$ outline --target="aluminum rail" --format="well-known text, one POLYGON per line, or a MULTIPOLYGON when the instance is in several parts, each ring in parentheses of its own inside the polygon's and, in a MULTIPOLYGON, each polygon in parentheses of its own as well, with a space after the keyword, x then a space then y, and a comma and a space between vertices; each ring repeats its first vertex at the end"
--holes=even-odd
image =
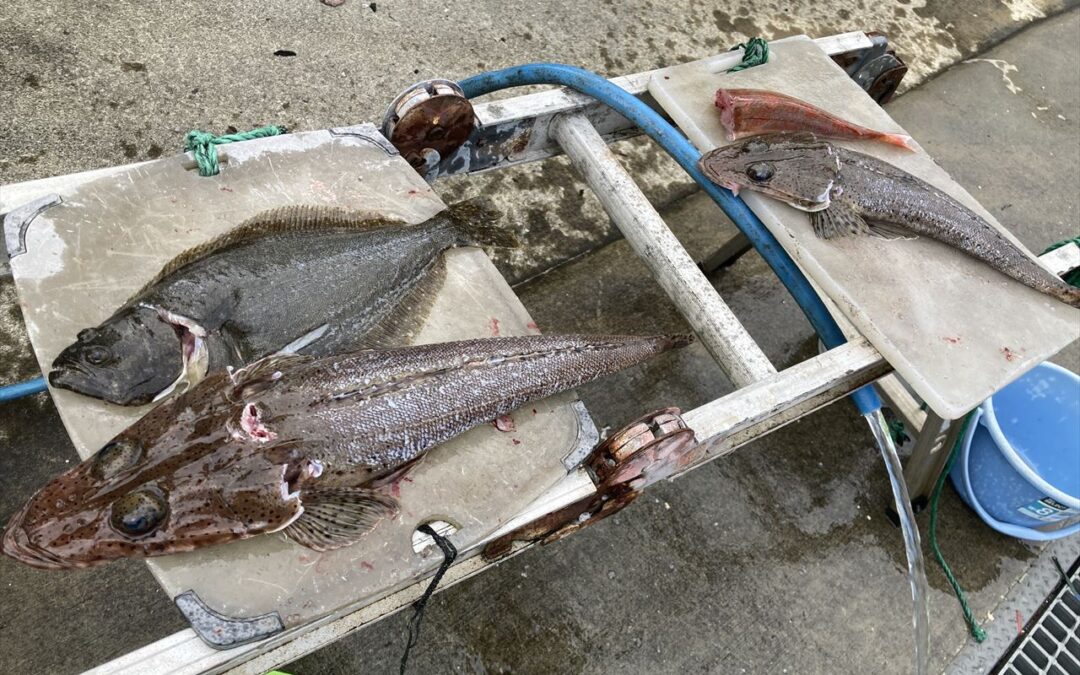
POLYGON ((597 196, 612 220, 670 298, 723 370, 737 387, 743 387, 776 373, 776 369, 668 227, 587 117, 578 113, 558 117, 550 128, 556 140, 597 196))

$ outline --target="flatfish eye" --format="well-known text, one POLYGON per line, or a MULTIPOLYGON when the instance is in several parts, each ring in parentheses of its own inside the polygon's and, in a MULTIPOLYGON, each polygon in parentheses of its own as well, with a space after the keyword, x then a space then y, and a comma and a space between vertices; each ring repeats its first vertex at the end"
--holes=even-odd
POLYGON ((766 151, 769 149, 769 145, 765 141, 758 139, 753 139, 746 142, 742 151, 744 153, 757 153, 766 151))
POLYGON ((746 170, 746 174, 750 179, 756 183, 764 183, 768 181, 773 177, 775 172, 772 165, 765 162, 757 162, 749 166, 746 170))
POLYGON ((134 466, 142 456, 142 449, 140 445, 127 439, 120 439, 112 441, 103 447, 95 456, 91 468, 91 473, 95 478, 103 480, 111 478, 134 466))
POLYGON ((121 497, 113 502, 110 523, 114 530, 128 537, 133 538, 144 536, 153 532, 163 523, 167 514, 167 505, 163 494, 158 490, 151 488, 142 488, 121 497))
POLYGON ((101 346, 92 346, 84 350, 83 356, 86 362, 92 365, 101 365, 111 360, 111 353, 109 349, 101 346))

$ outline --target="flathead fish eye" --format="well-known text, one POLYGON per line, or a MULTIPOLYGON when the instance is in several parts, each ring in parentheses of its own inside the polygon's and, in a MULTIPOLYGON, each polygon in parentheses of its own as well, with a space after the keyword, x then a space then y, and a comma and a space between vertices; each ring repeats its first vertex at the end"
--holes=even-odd
POLYGON ((125 439, 113 440, 103 447, 95 456, 90 470, 94 477, 100 479, 107 479, 117 475, 123 471, 134 466, 142 456, 142 447, 135 442, 125 439))
POLYGON ((764 141, 759 139, 753 139, 746 142, 742 151, 745 153, 755 153, 767 151, 769 148, 768 144, 764 141))
POLYGON ((163 522, 167 513, 167 505, 164 497, 159 490, 152 488, 142 488, 121 497, 113 502, 110 523, 114 530, 126 536, 133 538, 140 537, 151 533, 157 529, 163 522))
POLYGON ((774 170, 771 164, 764 162, 760 162, 749 165, 746 170, 746 175, 756 183, 764 183, 770 180, 774 175, 774 170))
POLYGON ((95 345, 84 350, 83 357, 86 362, 92 365, 102 365, 111 359, 111 353, 109 349, 101 346, 95 345))

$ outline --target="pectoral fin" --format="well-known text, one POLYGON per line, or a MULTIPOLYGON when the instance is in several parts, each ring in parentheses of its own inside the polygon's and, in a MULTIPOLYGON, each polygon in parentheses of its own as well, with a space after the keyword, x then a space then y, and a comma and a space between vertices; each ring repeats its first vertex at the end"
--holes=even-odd
POLYGON ((815 233, 820 238, 826 240, 849 236, 870 234, 870 227, 867 223, 855 210, 838 200, 833 200, 828 208, 810 213, 810 220, 815 233))
POLYGON ((889 240, 918 238, 916 234, 900 225, 878 221, 868 221, 853 208, 841 200, 834 200, 827 209, 810 213, 811 223, 815 233, 818 237, 826 240, 849 236, 867 235, 889 240))
POLYGON ((370 531, 384 519, 396 517, 399 509, 398 501, 375 490, 361 488, 317 488, 301 490, 300 497, 304 512, 283 531, 291 539, 304 546, 319 551, 336 549, 353 544, 370 531))

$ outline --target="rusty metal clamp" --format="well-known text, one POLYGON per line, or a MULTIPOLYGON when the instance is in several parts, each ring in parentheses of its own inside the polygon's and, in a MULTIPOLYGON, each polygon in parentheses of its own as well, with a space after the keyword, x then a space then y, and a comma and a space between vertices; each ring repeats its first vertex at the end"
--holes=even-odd
POLYGON ((448 157, 468 140, 476 124, 473 107, 455 81, 433 79, 412 85, 399 95, 390 105, 384 115, 381 132, 409 163, 430 183, 438 177, 440 161, 448 157))
POLYGON ((515 542, 523 541, 549 543, 560 539, 619 511, 635 500, 647 485, 671 476, 692 462, 703 449, 696 441, 693 430, 682 420, 679 408, 666 408, 642 416, 599 443, 582 463, 597 486, 596 493, 531 522, 489 543, 483 550, 483 557, 488 560, 499 559, 511 551, 515 542))

